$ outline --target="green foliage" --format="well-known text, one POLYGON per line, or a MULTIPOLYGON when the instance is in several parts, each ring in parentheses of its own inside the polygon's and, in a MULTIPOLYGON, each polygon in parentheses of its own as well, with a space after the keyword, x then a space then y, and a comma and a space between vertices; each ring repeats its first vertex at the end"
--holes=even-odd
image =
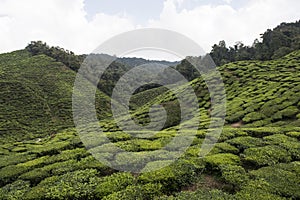
POLYGON ((101 180, 101 183, 97 185, 95 192, 96 193, 96 197, 100 199, 108 195, 119 191, 124 189, 128 186, 133 184, 134 182, 134 177, 129 173, 116 173, 112 175, 105 177, 101 180))
POLYGON ((100 179, 96 177, 97 173, 97 170, 87 169, 89 170, 84 170, 72 172, 67 173, 61 176, 54 176, 47 178, 34 187, 26 194, 25 199, 62 199, 60 200, 69 199, 95 199, 95 190, 96 186, 100 183, 100 179))
POLYGON ((239 42, 232 47, 227 48, 225 42, 226 41, 221 41, 217 44, 213 45, 210 55, 218 66, 231 62, 242 60, 252 60, 256 59, 263 60, 277 59, 295 50, 300 49, 299 33, 300 31, 299 27, 300 21, 297 21, 293 23, 282 23, 278 26, 272 30, 268 29, 265 33, 261 34, 262 42, 260 42, 256 39, 251 47, 249 46, 245 46, 243 43, 239 42))
POLYGON ((205 157, 204 159, 207 164, 207 168, 210 170, 219 170, 222 165, 239 165, 240 163, 240 158, 236 155, 229 153, 219 153, 221 154, 210 155, 205 157))
POLYGON ((282 134, 275 134, 273 135, 264 137, 264 141, 265 139, 267 143, 272 145, 276 145, 280 146, 284 148, 291 154, 294 159, 299 159, 300 157, 300 145, 298 140, 294 138, 292 138, 282 134))
MULTIPOLYGON (((239 149, 225 142, 221 142, 223 143, 217 143, 214 147, 218 153, 228 153, 237 154, 239 153, 239 149)), ((214 152, 214 150, 211 151, 214 152)))
POLYGON ((163 187, 163 191, 168 192, 166 193, 177 191, 181 188, 190 184, 195 178, 195 177, 197 170, 195 166, 193 164, 186 161, 181 161, 179 160, 169 166, 162 168, 158 170, 141 174, 138 179, 142 183, 161 183, 163 187))
POLYGON ((133 185, 129 186, 125 189, 111 194, 103 198, 103 200, 117 200, 121 199, 132 200, 150 200, 155 199, 153 198, 162 194, 162 187, 160 184, 156 184, 148 183, 150 184, 140 185, 136 185, 138 186, 133 185))
POLYGON ((230 144, 235 146, 242 151, 248 148, 254 147, 263 146, 264 144, 263 140, 259 138, 255 138, 250 136, 246 136, 242 137, 237 137, 230 140, 226 141, 227 142, 230 144))
MULTIPOLYGON (((45 55, 41 55, 31 56, 26 50, 22 50, 0 55, 0 63, 1 79, 0 83, 1 91, 0 122, 1 138, 2 142, 7 140, 14 141, 21 141, 39 137, 52 136, 60 131, 74 126, 72 110, 72 94, 74 82, 76 77, 76 73, 66 67, 63 63, 57 62, 53 59, 45 55)), ((96 97, 97 101, 96 104, 98 119, 103 119, 108 117, 110 112, 109 107, 110 99, 100 91, 96 91, 96 97)))
POLYGON ((158 200, 185 200, 187 199, 192 200, 207 199, 226 200, 232 200, 236 199, 231 195, 224 192, 220 190, 214 190, 208 191, 200 189, 194 192, 181 192, 173 196, 168 196, 170 197, 165 196, 158 198, 155 199, 158 200))
POLYGON ((286 198, 278 196, 278 195, 272 193, 272 191, 270 191, 270 187, 269 183, 261 179, 258 180, 250 181, 247 185, 243 187, 241 191, 237 192, 235 196, 237 200, 255 200, 259 199, 264 200, 285 200, 286 198))
POLYGON ((278 195, 290 197, 299 198, 300 197, 299 184, 300 184, 299 173, 296 173, 284 170, 279 168, 275 166, 272 166, 268 167, 264 167, 255 171, 250 172, 255 178, 260 179, 264 179, 267 183, 268 181, 268 191, 274 193, 278 195))
POLYGON ((0 199, 7 200, 12 200, 16 199, 20 200, 24 199, 24 195, 30 190, 30 186, 29 182, 24 181, 20 180, 19 180, 0 188, 0 199))
POLYGON ((266 145, 268 146, 245 149, 247 150, 244 151, 244 156, 243 161, 254 164, 256 166, 274 165, 275 164, 281 162, 289 162, 292 160, 290 154, 284 149, 278 146, 270 145, 266 145))
MULTIPOLYGON (((150 137, 152 131, 130 131, 130 134, 122 131, 111 118, 110 98, 100 91, 110 94, 118 78, 132 68, 128 63, 141 61, 123 61, 119 59, 111 65, 99 83, 95 98, 97 117, 105 134, 101 137, 91 129, 88 134, 78 136, 73 124, 72 109, 72 91, 76 73, 67 67, 77 70, 78 65, 72 63, 84 58, 59 48, 51 48, 40 42, 30 44, 27 48, 31 53, 23 50, 0 55, 0 85, 1 89, 0 124, 1 137, 0 152, 0 199, 148 199, 290 199, 299 199, 300 149, 299 138, 300 79, 298 71, 300 70, 300 52, 296 51, 276 60, 270 61, 241 61, 220 66, 218 69, 222 76, 226 91, 227 109, 226 124, 219 139, 210 153, 204 158, 199 157, 202 143, 207 135, 209 126, 213 127, 216 118, 211 115, 220 108, 212 109, 210 95, 205 82, 186 60, 174 67, 184 75, 190 82, 171 91, 154 84, 145 85, 136 90, 130 101, 130 113, 135 122, 146 125, 150 122, 149 109, 154 105, 161 105, 166 109, 168 116, 164 129, 150 137), (200 125, 190 147, 181 156, 182 145, 188 137, 192 137, 192 127, 199 119, 191 116, 181 122, 180 106, 175 94, 183 94, 185 103, 191 103, 192 96, 185 93, 188 85, 193 88, 198 98, 200 125), (135 174, 119 172, 98 161, 104 158, 126 170, 142 170, 143 173, 135 174), (162 150, 178 133, 183 136, 173 144, 162 150), (116 146, 132 152, 120 152, 116 146), (85 142, 88 152, 81 143, 81 139, 85 142), (184 130, 177 132, 181 124, 184 130)), ((263 34, 263 43, 257 42, 253 48, 239 44, 229 51, 224 42, 214 47, 214 52, 219 56, 230 55, 232 60, 243 60, 254 54, 253 49, 262 50, 260 59, 264 60, 272 57, 279 57, 293 49, 286 38, 276 30, 263 34)), ((162 120, 157 108, 153 109, 154 120, 162 120)), ((289 32, 294 25, 283 24, 279 28, 289 32)), ((226 63, 229 59, 220 59, 218 63, 226 63)), ((125 123, 132 119, 124 117, 125 123)))
POLYGON ((240 187, 244 185, 249 181, 249 177, 244 168, 240 166, 232 165, 222 165, 224 166, 220 166, 221 170, 221 177, 228 183, 232 184, 236 189, 236 190, 240 189, 240 187))

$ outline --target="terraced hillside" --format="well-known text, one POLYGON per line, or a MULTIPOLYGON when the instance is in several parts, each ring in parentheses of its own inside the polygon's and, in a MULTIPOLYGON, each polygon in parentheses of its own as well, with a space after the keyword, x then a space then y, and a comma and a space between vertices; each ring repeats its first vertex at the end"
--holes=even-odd
MULTIPOLYGON (((277 126, 300 126, 300 91, 300 51, 296 51, 280 59, 265 62, 259 61, 242 61, 228 64, 218 67, 225 85, 227 104, 226 124, 248 127, 277 126)), ((179 117, 181 113, 174 113, 174 104, 176 104, 176 100, 174 96, 171 92, 166 92, 161 88, 157 88, 136 95, 132 97, 132 108, 139 104, 145 104, 133 114, 139 121, 142 125, 149 122, 147 113, 152 105, 156 104, 160 104, 164 105, 167 111, 173 111, 170 119, 166 122, 167 126, 174 126, 179 121, 174 119, 179 117), (153 98, 147 103, 143 102, 148 99, 149 91, 153 98)), ((207 119, 209 116, 211 103, 209 93, 204 81, 201 77, 194 80, 189 83, 194 89, 199 99, 199 106, 202 118, 202 125, 207 128, 207 119)), ((178 89, 179 93, 185 89, 178 89)))
MULTIPOLYGON (((76 73, 61 63, 57 62, 51 58, 44 55, 31 56, 27 51, 24 50, 0 55, 0 80, 1 96, 0 100, 1 104, 0 111, 0 136, 11 137, 20 141, 23 137, 27 138, 54 134, 58 131, 66 128, 73 127, 72 108, 72 91, 76 73)), ((102 93, 98 91, 97 95, 98 103, 98 117, 101 119, 107 118, 109 114, 109 107, 103 105, 109 105, 110 99, 102 93), (101 103, 101 109, 99 105, 101 103)))
MULTIPOLYGON (((72 71, 48 57, 41 55, 32 57, 23 51, 0 55, 1 65, 0 75, 4 86, 1 90, 5 95, 1 98, 1 125, 1 134, 5 134, 0 145, 0 199, 43 199, 52 200, 75 199, 138 200, 149 199, 164 200, 206 199, 247 200, 272 200, 300 199, 300 162, 299 87, 300 52, 295 52, 281 59, 267 62, 245 61, 228 64, 220 67, 227 93, 227 110, 226 125, 219 139, 210 153, 204 158, 198 157, 210 123, 210 98, 203 80, 196 79, 188 83, 194 88, 199 99, 200 126, 189 148, 180 156, 181 141, 163 149, 178 133, 179 105, 172 92, 167 91, 163 88, 157 88, 139 93, 132 97, 132 114, 141 124, 147 124, 149 120, 147 112, 152 104, 162 104, 169 113, 165 129, 149 137, 152 132, 142 131, 127 133, 121 130, 109 118, 109 108, 98 110, 103 119, 100 123, 109 141, 95 134, 78 135, 69 117, 70 111, 69 96, 71 92, 71 85, 75 75, 72 71), (115 165, 143 169, 145 173, 133 173, 114 170, 96 160, 94 156, 104 158, 115 165), (24 134, 32 137, 22 137, 22 141, 14 141, 6 135, 20 136, 24 134), (49 130, 55 130, 56 134, 42 136, 49 130), (147 171, 158 166, 165 166, 155 171, 147 171), (128 159, 129 154, 137 155, 136 159, 128 159), (152 156, 155 149, 159 152, 158 156, 152 156), (120 147, 128 152, 121 152, 115 147, 120 147), (180 158, 173 162, 172 158, 179 155, 180 158), (44 108, 40 114, 35 108, 44 108), (88 146, 83 145, 82 140, 88 141, 88 146), (238 124, 237 128, 229 127, 233 124, 238 124), (33 117, 36 121, 26 120, 33 117), (53 116, 57 121, 51 121, 53 116), (42 135, 35 135, 40 131, 42 135)), ((99 106, 107 102, 109 98, 99 93, 99 106)), ((180 134, 189 135, 191 130, 185 129, 180 134)), ((183 91, 186 86, 181 86, 177 91, 183 91)), ((184 123, 193 123, 193 119, 184 123)))

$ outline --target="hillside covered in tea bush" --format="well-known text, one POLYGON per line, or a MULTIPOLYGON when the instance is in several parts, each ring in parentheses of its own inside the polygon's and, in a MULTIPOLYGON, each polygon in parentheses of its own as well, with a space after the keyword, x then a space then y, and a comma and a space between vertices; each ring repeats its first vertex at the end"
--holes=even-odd
MULTIPOLYGON (((178 133, 180 118, 180 106, 173 93, 162 87, 154 88, 137 93, 131 97, 131 117, 141 124, 150 123, 148 112, 152 105, 159 104, 165 107, 168 117, 164 129, 149 137, 150 132, 144 131, 130 134, 121 130, 111 118, 110 98, 99 89, 96 94, 96 107, 100 125, 109 141, 102 139, 93 133, 79 136, 73 124, 72 111, 72 91, 76 73, 66 65, 44 54, 33 55, 24 50, 14 52, 0 55, 1 99, 0 130, 1 134, 0 151, 0 199, 45 199, 49 200, 78 199, 134 200, 139 199, 173 200, 196 199, 270 200, 300 199, 300 77, 300 51, 295 51, 279 59, 267 61, 242 61, 229 63, 218 68, 225 84, 227 105, 226 123, 219 140, 207 156, 199 157, 200 150, 211 122, 210 97, 203 78, 197 78, 188 83, 194 90, 198 98, 200 121, 199 129, 187 150, 181 155, 181 145, 180 141, 173 146, 163 149, 178 133), (96 160, 93 156, 105 158, 119 166, 127 166, 145 171, 144 173, 132 173, 115 170, 96 160), (136 155, 137 159, 127 159, 130 152, 136 155), (147 171, 156 166, 165 166, 155 171, 147 171), (159 156, 152 156, 155 150, 159 151, 159 156), (116 146, 128 152, 118 152, 116 146), (82 140, 89 141, 87 146, 83 145, 82 140), (170 161, 179 156, 175 162, 170 161)), ((189 136, 191 130, 187 128, 180 133, 189 136)), ((184 91, 185 85, 175 89, 179 92, 184 91)), ((192 124, 194 119, 182 123, 192 124)))

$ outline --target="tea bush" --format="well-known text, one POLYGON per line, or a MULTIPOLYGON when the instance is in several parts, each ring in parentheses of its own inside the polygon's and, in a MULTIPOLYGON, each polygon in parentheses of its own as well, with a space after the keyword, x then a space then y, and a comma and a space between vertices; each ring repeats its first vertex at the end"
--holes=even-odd
POLYGON ((284 149, 278 146, 268 145, 266 146, 246 149, 243 154, 243 161, 247 163, 253 164, 256 166, 274 165, 275 164, 281 162, 289 162, 293 159, 291 159, 291 155, 284 149))
POLYGON ((98 184, 95 190, 96 197, 100 199, 106 196, 115 192, 117 192, 124 189, 128 186, 134 184, 134 177, 129 173, 123 173, 119 172, 121 173, 116 173, 109 176, 104 177, 101 181, 102 182, 98 184))
POLYGON ((240 160, 239 156, 229 153, 219 153, 221 154, 209 155, 204 158, 204 160, 207 165, 207 170, 219 170, 221 166, 226 165, 238 165, 240 164, 240 160))

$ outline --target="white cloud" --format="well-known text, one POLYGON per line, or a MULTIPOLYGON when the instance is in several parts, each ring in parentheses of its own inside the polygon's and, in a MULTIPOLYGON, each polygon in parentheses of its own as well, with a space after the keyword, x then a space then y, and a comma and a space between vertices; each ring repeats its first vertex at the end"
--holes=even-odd
MULTIPOLYGON (((99 44, 114 35, 143 26, 134 23, 134 21, 126 14, 109 15, 102 13, 98 13, 90 22, 86 18, 86 14, 84 8, 84 0, 0 0, 0 52, 6 52, 24 48, 29 41, 36 40, 41 40, 45 41, 51 45, 58 45, 64 48, 69 49, 77 53, 88 53, 94 49, 99 44)), ((284 21, 295 21, 300 19, 300 0, 249 0, 247 4, 236 10, 229 4, 215 6, 207 5, 201 5, 188 10, 182 7, 187 0, 165 0, 163 9, 158 19, 154 20, 149 20, 144 27, 159 27, 177 31, 184 34, 197 42, 208 52, 212 45, 223 39, 232 46, 236 41, 242 41, 249 45, 262 33, 268 28, 272 28, 284 21)), ((228 2, 231 0, 223 0, 228 2)))
POLYGON ((92 21, 87 21, 85 17, 84 5, 83 0, 12 0, 0 0, 0 52, 5 52, 24 48, 29 41, 36 40, 41 40, 45 41, 51 45, 57 45, 76 52, 77 53, 88 53, 98 46, 100 43, 114 35, 125 31, 134 29, 135 27, 129 17, 120 14, 113 16, 102 14, 97 14, 92 21))
POLYGON ((206 51, 210 51, 212 45, 223 39, 229 44, 232 45, 237 41, 241 41, 248 45, 251 45, 255 38, 258 38, 260 33, 262 33, 269 28, 273 28, 281 23, 285 21, 289 22, 299 20, 300 16, 299 7, 300 9, 300 1, 296 0, 250 0, 243 8, 235 9, 229 5, 217 5, 219 6, 204 5, 196 7, 191 10, 184 9, 179 12, 176 8, 176 3, 172 0, 166 0, 164 4, 164 8, 158 20, 150 20, 148 26, 151 27, 161 27, 177 31, 188 36, 202 46, 206 51))

